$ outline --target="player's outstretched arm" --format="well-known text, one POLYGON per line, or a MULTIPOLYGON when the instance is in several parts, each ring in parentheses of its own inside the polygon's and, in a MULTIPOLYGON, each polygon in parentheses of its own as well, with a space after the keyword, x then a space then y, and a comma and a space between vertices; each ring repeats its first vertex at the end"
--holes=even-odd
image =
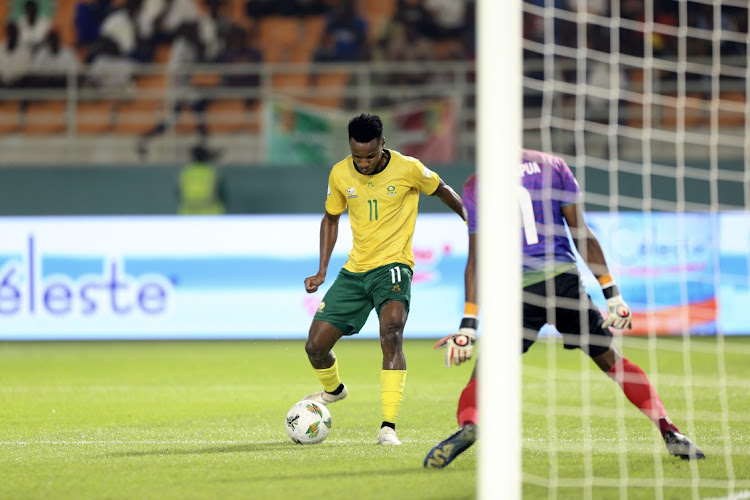
POLYGON ((562 211, 574 242, 579 253, 598 280, 607 302, 608 315, 603 325, 604 329, 610 326, 618 329, 631 328, 631 311, 623 299, 618 288, 611 275, 603 252, 598 240, 593 232, 586 224, 581 203, 563 206, 562 211))
POLYGON ((441 179, 439 185, 435 192, 431 195, 439 197, 446 206, 459 215, 464 221, 468 222, 468 217, 461 198, 454 190, 441 179))
POLYGON ((435 346, 436 350, 445 347, 445 363, 446 367, 460 364, 471 359, 473 354, 473 348, 476 341, 476 332, 478 325, 478 314, 476 268, 476 233, 471 233, 469 237, 469 250, 465 272, 465 308, 458 332, 447 336, 439 341, 435 346))
POLYGON ((321 221, 320 230, 320 252, 319 269, 316 274, 305 279, 305 288, 308 293, 313 293, 324 283, 330 258, 338 236, 338 226, 340 215, 333 215, 326 211, 321 221))

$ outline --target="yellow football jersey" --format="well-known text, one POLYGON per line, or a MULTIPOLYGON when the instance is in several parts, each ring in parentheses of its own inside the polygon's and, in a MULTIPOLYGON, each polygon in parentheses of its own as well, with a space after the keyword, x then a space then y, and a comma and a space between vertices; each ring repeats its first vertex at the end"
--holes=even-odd
POLYGON ((390 158, 385 168, 377 174, 368 176, 360 173, 355 169, 351 155, 334 165, 329 176, 328 194, 325 205, 326 211, 336 216, 348 209, 353 236, 353 246, 344 268, 352 272, 365 272, 383 265, 396 262, 414 267, 412 243, 418 208, 419 193, 432 194, 437 190, 440 180, 439 176, 427 168, 417 159, 389 150, 390 158))

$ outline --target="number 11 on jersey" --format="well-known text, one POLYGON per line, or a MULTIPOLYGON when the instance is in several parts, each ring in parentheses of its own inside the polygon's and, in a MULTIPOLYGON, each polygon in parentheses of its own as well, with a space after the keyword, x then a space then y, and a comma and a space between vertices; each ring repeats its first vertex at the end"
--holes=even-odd
POLYGON ((369 209, 369 221, 378 220, 378 201, 377 199, 374 199, 370 200, 366 200, 368 201, 369 209))

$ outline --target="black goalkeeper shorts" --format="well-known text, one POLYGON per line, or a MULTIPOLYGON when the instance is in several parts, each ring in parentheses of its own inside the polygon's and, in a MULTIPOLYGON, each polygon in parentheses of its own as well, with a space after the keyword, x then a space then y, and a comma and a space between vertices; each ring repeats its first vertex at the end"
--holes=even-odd
POLYGON ((527 286, 523 290, 523 353, 527 351, 536 340, 540 329, 546 324, 554 325, 563 336, 564 346, 568 349, 579 348, 591 357, 595 357, 607 351, 612 343, 612 333, 609 328, 602 328, 603 320, 602 315, 582 286, 578 271, 564 273, 546 281, 527 286))

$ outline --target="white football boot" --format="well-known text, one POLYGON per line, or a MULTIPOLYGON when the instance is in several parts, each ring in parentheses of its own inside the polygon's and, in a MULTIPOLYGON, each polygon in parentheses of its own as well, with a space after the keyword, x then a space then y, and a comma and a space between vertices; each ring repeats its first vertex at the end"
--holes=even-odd
POLYGON ((348 393, 347 387, 343 384, 343 388, 341 392, 335 395, 327 392, 324 390, 311 394, 303 398, 305 400, 311 400, 323 405, 326 405, 345 399, 348 393))
POLYGON ((385 445, 401 445, 401 442, 398 438, 394 429, 386 426, 380 428, 378 438, 378 444, 385 445))

